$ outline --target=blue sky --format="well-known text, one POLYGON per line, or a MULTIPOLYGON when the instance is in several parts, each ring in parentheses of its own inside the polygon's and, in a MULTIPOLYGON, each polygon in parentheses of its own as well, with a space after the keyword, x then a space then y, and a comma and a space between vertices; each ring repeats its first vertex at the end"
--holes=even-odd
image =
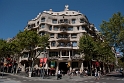
POLYGON ((72 10, 79 11, 88 17, 89 21, 94 24, 97 28, 99 30, 100 30, 99 27, 102 22, 102 20, 104 20, 108 21, 108 20, 114 13, 121 12, 123 16, 124 14, 124 0, 0 0, 0 38, 5 39, 14 37, 19 31, 19 30, 23 31, 25 27, 26 26, 28 21, 36 17, 39 13, 44 11, 45 10, 53 9, 51 10, 56 11, 63 11, 65 6, 65 5, 69 5, 69 10, 72 10))

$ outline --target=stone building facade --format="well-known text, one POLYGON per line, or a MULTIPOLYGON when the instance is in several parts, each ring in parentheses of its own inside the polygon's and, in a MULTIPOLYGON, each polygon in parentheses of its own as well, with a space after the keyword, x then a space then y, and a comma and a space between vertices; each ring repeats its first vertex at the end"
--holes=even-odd
MULTIPOLYGON (((35 66, 36 68, 40 68, 39 65, 39 59, 42 58, 46 57, 48 58, 47 65, 46 65, 50 70, 52 61, 56 62, 55 63, 53 68, 54 68, 56 72, 59 70, 63 70, 66 74, 68 70, 70 70, 78 68, 81 70, 83 70, 85 66, 83 64, 82 54, 78 53, 78 48, 79 50, 78 44, 79 40, 82 35, 87 34, 92 35, 90 36, 94 37, 96 36, 98 31, 97 30, 94 26, 94 25, 89 22, 87 17, 83 14, 78 11, 69 10, 69 6, 67 5, 66 4, 64 11, 56 12, 55 12, 51 9, 48 11, 43 11, 43 12, 38 14, 37 17, 29 21, 28 22, 26 27, 24 28, 27 30, 33 30, 37 31, 37 33, 41 35, 41 36, 45 34, 49 34, 50 36, 49 42, 50 46, 50 49, 46 48, 46 53, 42 52, 39 57, 38 55, 38 60, 36 61, 35 66)), ((22 63, 24 61, 28 61, 28 56, 30 56, 27 50, 22 53, 24 54, 20 59, 19 61, 22 63)), ((26 64, 27 62, 22 64, 24 68, 30 66, 26 64)), ((38 47, 36 50, 36 54, 37 54, 39 50, 38 51, 38 47)))

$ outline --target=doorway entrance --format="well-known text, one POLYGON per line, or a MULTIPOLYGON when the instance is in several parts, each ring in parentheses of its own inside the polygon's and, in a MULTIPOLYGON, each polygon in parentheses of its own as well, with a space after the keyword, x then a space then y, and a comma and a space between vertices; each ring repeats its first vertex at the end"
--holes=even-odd
POLYGON ((62 71, 62 74, 67 74, 67 72, 69 69, 67 66, 67 62, 60 62, 59 65, 59 70, 62 71))

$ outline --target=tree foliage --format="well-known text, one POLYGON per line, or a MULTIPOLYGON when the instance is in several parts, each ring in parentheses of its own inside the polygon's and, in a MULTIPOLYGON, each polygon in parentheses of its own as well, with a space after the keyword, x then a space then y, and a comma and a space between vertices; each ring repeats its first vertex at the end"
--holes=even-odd
POLYGON ((88 35, 85 35, 81 37, 79 41, 79 49, 81 53, 82 51, 85 55, 84 59, 85 57, 85 60, 93 60, 91 59, 96 60, 98 60, 103 62, 107 62, 110 63, 115 61, 115 56, 113 52, 112 53, 112 49, 109 45, 108 42, 99 40, 98 39, 94 39, 94 38, 88 35))
POLYGON ((85 60, 91 60, 93 57, 94 51, 95 53, 94 48, 95 46, 94 41, 92 37, 88 35, 85 35, 81 37, 79 41, 79 50, 85 54, 85 58, 84 56, 85 60))
POLYGON ((9 52, 8 43, 5 41, 7 40, 0 39, 0 57, 6 57, 7 53, 8 55, 9 53, 8 50, 9 52))
POLYGON ((124 36, 124 16, 121 16, 123 15, 119 12, 114 14, 113 15, 109 20, 107 23, 107 21, 103 21, 101 25, 100 24, 101 32, 104 36, 105 38, 109 43, 109 45, 114 46, 116 48, 120 48, 122 51, 124 48, 123 49, 124 45, 123 47, 124 43, 124 39, 123 41, 124 37, 123 34, 124 36))
POLYGON ((48 47, 49 45, 48 41, 49 37, 50 36, 46 35, 40 36, 39 33, 38 35, 36 31, 33 31, 29 30, 31 31, 26 30, 22 32, 22 31, 19 32, 16 37, 16 42, 18 42, 18 45, 21 50, 24 50, 25 49, 30 51, 31 53, 30 57, 35 58, 34 53, 34 49, 38 46, 43 49, 44 48, 48 47))

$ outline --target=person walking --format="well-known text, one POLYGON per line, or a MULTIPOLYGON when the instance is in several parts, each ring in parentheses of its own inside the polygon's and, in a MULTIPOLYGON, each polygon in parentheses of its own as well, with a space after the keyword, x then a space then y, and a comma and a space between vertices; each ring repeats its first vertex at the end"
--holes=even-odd
POLYGON ((99 80, 100 78, 100 72, 96 70, 95 71, 95 80, 99 80))
POLYGON ((57 81, 60 77, 61 80, 62 77, 60 69, 57 74, 57 81))

